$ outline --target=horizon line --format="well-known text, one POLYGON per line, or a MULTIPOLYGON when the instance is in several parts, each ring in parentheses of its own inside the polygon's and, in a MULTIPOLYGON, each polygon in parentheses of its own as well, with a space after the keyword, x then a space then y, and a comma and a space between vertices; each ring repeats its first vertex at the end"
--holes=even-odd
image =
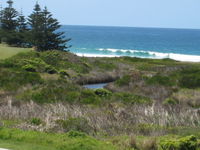
POLYGON ((184 28, 178 27, 160 27, 153 26, 151 27, 152 26, 148 27, 140 26, 142 27, 136 26, 125 26, 111 25, 83 25, 85 24, 81 25, 69 24, 60 24, 63 26, 80 26, 95 27, 114 27, 129 28, 150 28, 165 29, 181 29, 179 30, 184 29, 188 30, 186 29, 191 30, 200 30, 200 28, 186 28, 182 27, 184 28))

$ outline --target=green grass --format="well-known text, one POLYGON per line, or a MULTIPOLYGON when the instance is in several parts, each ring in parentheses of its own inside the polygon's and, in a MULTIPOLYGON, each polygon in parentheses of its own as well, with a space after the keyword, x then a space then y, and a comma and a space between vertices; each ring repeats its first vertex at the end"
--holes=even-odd
POLYGON ((24 131, 17 129, 11 129, 1 128, 0 131, 0 147, 3 148, 8 148, 14 150, 116 150, 116 149, 112 144, 104 142, 104 141, 97 140, 84 134, 79 132, 75 132, 75 131, 63 134, 47 133, 38 132, 34 131, 24 131))
POLYGON ((6 46, 8 45, 0 44, 0 59, 5 59, 15 55, 20 52, 24 52, 32 50, 28 48, 24 48, 10 47, 6 46))
POLYGON ((56 149, 49 146, 34 145, 30 143, 26 143, 16 142, 10 141, 0 140, 0 148, 5 148, 11 150, 54 150, 56 149))

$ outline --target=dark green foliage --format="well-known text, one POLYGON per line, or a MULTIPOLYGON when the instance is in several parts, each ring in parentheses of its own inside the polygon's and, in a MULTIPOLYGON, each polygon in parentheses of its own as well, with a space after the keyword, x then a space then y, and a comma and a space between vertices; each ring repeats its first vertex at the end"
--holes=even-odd
POLYGON ((181 87, 188 88, 199 88, 200 86, 200 69, 198 68, 189 68, 187 69, 186 69, 180 72, 180 77, 179 84, 181 87))
POLYGON ((39 118, 32 118, 30 121, 31 124, 39 126, 41 123, 42 125, 42 120, 39 118))
POLYGON ((124 93, 126 92, 122 93, 115 93, 114 95, 114 99, 117 100, 121 101, 125 103, 136 104, 148 104, 152 103, 151 99, 146 97, 136 95, 128 93, 124 93))
POLYGON ((45 72, 50 73, 48 74, 53 74, 57 73, 57 70, 53 67, 49 65, 48 64, 45 68, 45 72))
POLYGON ((175 84, 175 82, 168 76, 163 76, 158 74, 146 80, 147 85, 148 84, 152 84, 152 85, 156 84, 166 86, 174 86, 175 84))
POLYGON ((17 19, 18 13, 12 6, 13 2, 9 0, 6 2, 8 3, 8 7, 4 8, 2 11, 1 26, 2 30, 9 31, 15 31, 15 30, 17 26, 17 19))
MULTIPOLYGON (((58 120, 57 123, 63 127, 63 130, 64 128, 66 132, 73 131, 77 131, 81 132, 88 133, 92 132, 92 128, 88 123, 88 121, 84 118, 80 118, 80 117, 78 118, 70 118, 66 120, 58 120)), ((74 133, 70 135, 73 136, 71 135, 76 136, 75 134, 74 134, 74 133)))
POLYGON ((62 70, 59 71, 59 72, 61 76, 71 76, 66 72, 68 71, 62 70))
POLYGON ((178 100, 177 102, 176 100, 172 98, 168 98, 162 103, 164 104, 168 105, 166 104, 174 105, 178 104, 178 100))
POLYGON ((124 76, 116 81, 115 82, 116 85, 121 86, 125 86, 129 85, 129 84, 131 81, 131 76, 127 75, 124 76))
POLYGON ((30 45, 27 38, 28 32, 29 31, 27 26, 27 22, 26 21, 25 16, 24 16, 21 14, 20 14, 17 19, 17 29, 16 27, 17 33, 18 43, 16 43, 17 46, 24 47, 30 47, 30 45))
POLYGON ((19 14, 12 6, 13 2, 10 0, 7 2, 9 6, 3 9, 1 13, 1 29, 0 27, 1 33, 0 41, 4 42, 10 45, 19 46, 25 46, 26 44, 25 31, 27 31, 26 22, 26 21, 23 15, 18 16, 20 15, 19 14))
POLYGON ((89 89, 85 89, 83 90, 82 90, 80 99, 81 103, 86 104, 99 104, 100 102, 100 98, 96 95, 94 91, 89 89))
POLYGON ((172 139, 161 141, 160 143, 162 150, 197 150, 198 146, 197 139, 196 137, 192 135, 193 136, 189 136, 177 139, 172 139))
POLYGON ((49 103, 61 101, 72 102, 77 102, 79 97, 78 96, 80 95, 75 92, 80 89, 76 86, 78 85, 74 85, 64 80, 60 80, 62 79, 58 80, 51 80, 47 81, 42 85, 41 85, 39 89, 35 89, 27 91, 23 94, 19 96, 18 95, 18 99, 25 100, 25 101, 30 100, 32 100, 38 103, 49 103))
POLYGON ((66 41, 67 43, 70 39, 65 40, 63 35, 65 33, 61 32, 57 32, 57 31, 61 26, 57 20, 53 18, 51 13, 48 11, 46 7, 44 8, 46 9, 42 10, 41 9, 39 5, 40 4, 36 4, 33 12, 29 17, 28 22, 31 28, 31 30, 29 36, 30 41, 37 51, 56 50, 63 50, 68 48, 66 45, 66 41))
POLYGON ((109 91, 105 89, 96 89, 95 92, 95 94, 101 97, 108 97, 112 95, 113 94, 109 91))
POLYGON ((80 138, 85 138, 86 136, 86 134, 78 131, 70 131, 66 134, 68 134, 68 137, 73 138, 82 137, 80 138))
POLYGON ((29 64, 22 67, 22 69, 23 69, 30 72, 36 72, 36 69, 33 65, 29 64))
POLYGON ((8 90, 16 90, 20 87, 30 84, 30 85, 34 85, 41 84, 43 82, 41 78, 38 73, 34 73, 22 71, 13 71, 5 69, 1 69, 0 72, 0 88, 2 88, 8 90))
POLYGON ((101 69, 106 70, 112 70, 116 68, 115 64, 113 63, 108 62, 110 63, 106 62, 104 62, 96 60, 93 65, 101 69))

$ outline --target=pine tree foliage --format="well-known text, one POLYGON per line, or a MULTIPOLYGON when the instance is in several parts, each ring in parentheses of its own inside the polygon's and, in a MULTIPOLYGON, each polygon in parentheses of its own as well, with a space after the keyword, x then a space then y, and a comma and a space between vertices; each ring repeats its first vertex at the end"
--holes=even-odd
POLYGON ((61 26, 57 20, 58 19, 53 18, 51 13, 48 10, 46 6, 42 11, 38 3, 36 4, 33 12, 29 17, 28 21, 31 28, 31 35, 30 37, 33 45, 36 49, 36 50, 40 51, 53 50, 53 49, 62 50, 69 48, 69 47, 66 46, 66 43, 71 39, 65 39, 64 34, 64 32, 58 32, 58 30, 61 26))
POLYGON ((48 11, 47 7, 46 7, 42 10, 39 4, 37 2, 36 4, 31 15, 28 17, 28 21, 22 13, 19 14, 13 7, 13 1, 11 0, 7 0, 8 6, 2 10, 0 10, 0 41, 6 42, 7 44, 15 46, 26 47, 34 47, 36 51, 57 50, 65 50, 71 47, 66 45, 67 43, 70 39, 65 39, 64 32, 59 32, 59 29, 61 26, 58 21, 58 20, 54 18, 52 14, 48 11))
POLYGON ((16 27, 17 29, 17 19, 18 13, 12 6, 13 2, 14 1, 11 0, 7 1, 8 5, 8 7, 4 8, 1 13, 1 34, 2 38, 1 39, 2 41, 7 43, 11 45, 14 44, 16 44, 17 38, 16 27))

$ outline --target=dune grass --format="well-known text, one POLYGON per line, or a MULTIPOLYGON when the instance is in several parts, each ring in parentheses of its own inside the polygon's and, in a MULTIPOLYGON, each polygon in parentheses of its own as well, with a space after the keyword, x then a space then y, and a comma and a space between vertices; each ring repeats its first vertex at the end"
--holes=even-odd
POLYGON ((20 52, 24 52, 29 51, 32 49, 30 48, 22 48, 14 47, 10 47, 5 44, 0 44, 0 59, 5 59, 15 55, 20 52))

